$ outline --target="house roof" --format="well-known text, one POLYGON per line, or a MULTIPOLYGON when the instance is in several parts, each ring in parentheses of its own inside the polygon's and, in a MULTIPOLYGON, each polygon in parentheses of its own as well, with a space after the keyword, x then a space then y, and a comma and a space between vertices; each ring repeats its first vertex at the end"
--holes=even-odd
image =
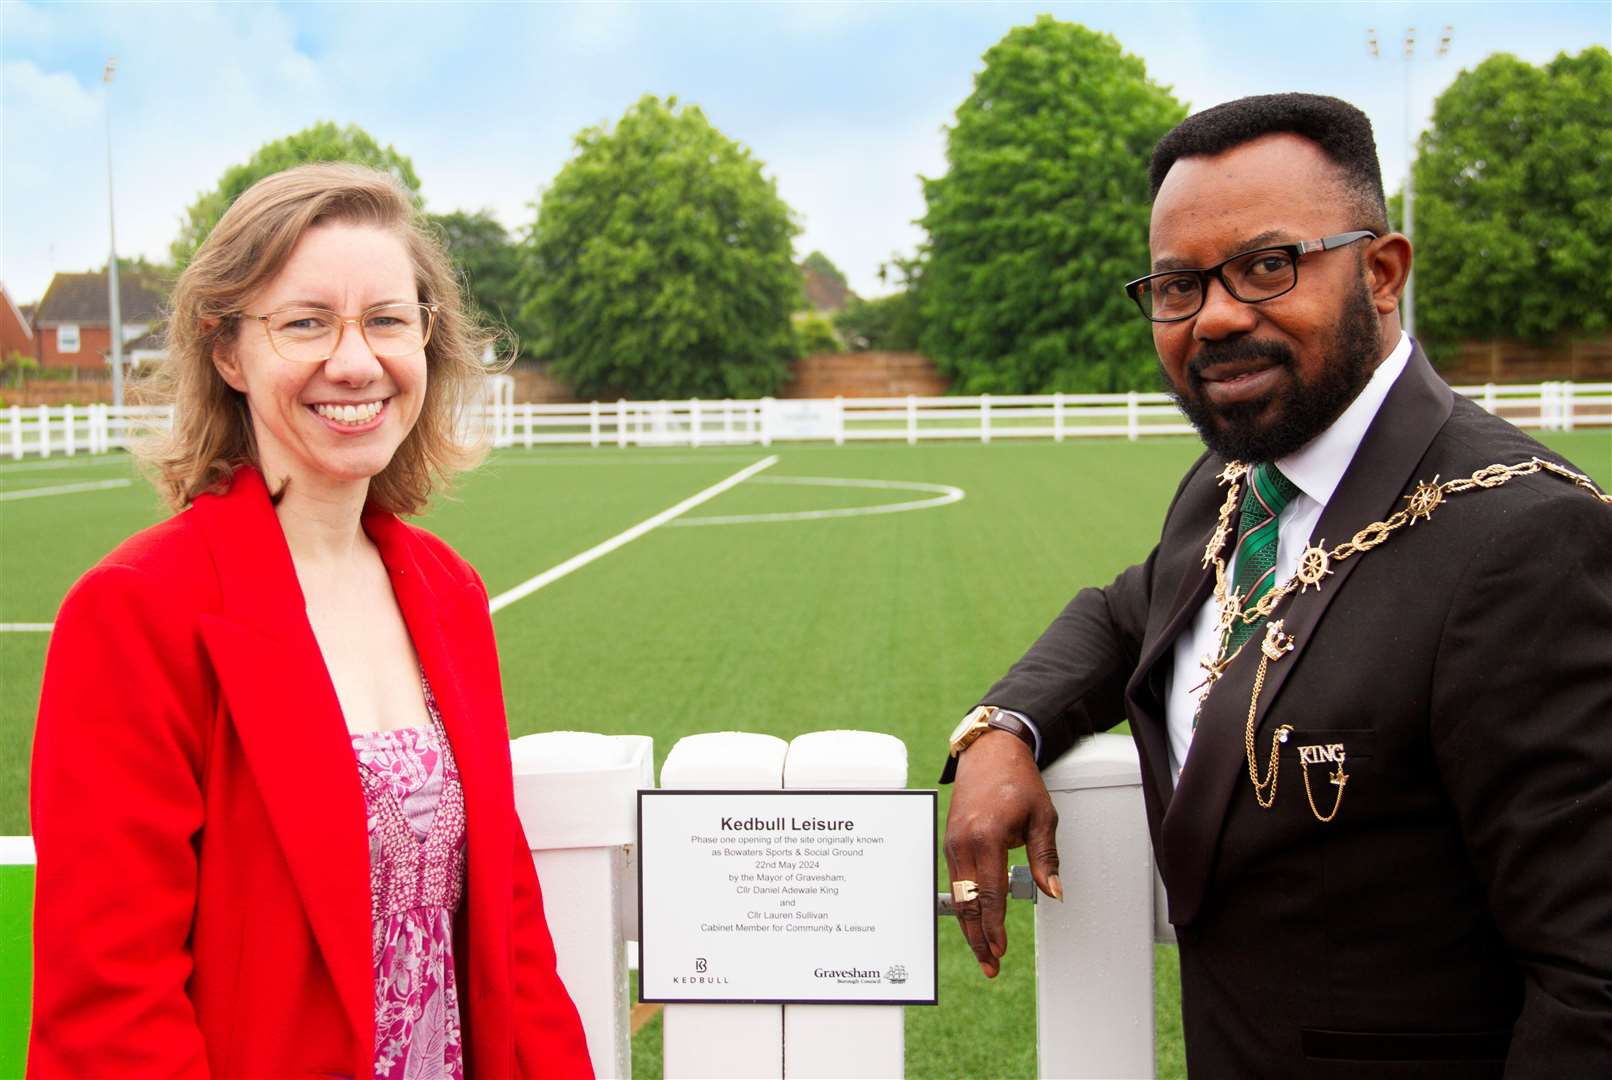
POLYGON ((846 285, 807 267, 802 267, 803 284, 806 297, 814 312, 831 314, 836 313, 844 309, 853 295, 846 285))
MULTIPOLYGON (((70 323, 105 326, 110 322, 107 274, 103 272, 56 273, 35 311, 34 326, 39 327, 70 323)), ((160 320, 164 296, 158 282, 135 271, 119 270, 120 317, 124 323, 153 322, 160 320)))
POLYGON ((166 326, 158 326, 137 337, 127 341, 124 345, 125 352, 144 351, 154 351, 161 352, 166 350, 166 326))
POLYGON ((31 340, 33 336, 31 317, 32 311, 30 305, 17 306, 2 282, 0 284, 0 296, 8 307, 14 319, 24 336, 31 340))

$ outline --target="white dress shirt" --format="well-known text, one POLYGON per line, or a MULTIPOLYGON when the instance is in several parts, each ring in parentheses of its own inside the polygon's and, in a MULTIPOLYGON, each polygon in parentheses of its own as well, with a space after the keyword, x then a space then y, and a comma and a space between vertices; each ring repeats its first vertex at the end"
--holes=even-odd
MULTIPOLYGON (((1349 466, 1365 434, 1392 385, 1403 371, 1411 353, 1411 340, 1402 332, 1395 347, 1377 368, 1364 388, 1332 425, 1299 450, 1277 461, 1276 466, 1300 491, 1281 512, 1278 519, 1279 536, 1274 580, 1279 584, 1295 574, 1303 551, 1309 546, 1312 531, 1349 466)), ((1198 660, 1219 652, 1215 629, 1218 611, 1212 596, 1175 643, 1173 665, 1166 692, 1166 718, 1173 778, 1178 776, 1190 746, 1199 695, 1194 690, 1202 681, 1204 672, 1198 660)), ((1235 562, 1226 570, 1230 579, 1235 580, 1235 562)), ((1214 523, 1206 520, 1202 525, 1206 536, 1214 523)), ((1336 542, 1344 537, 1327 537, 1336 542)))

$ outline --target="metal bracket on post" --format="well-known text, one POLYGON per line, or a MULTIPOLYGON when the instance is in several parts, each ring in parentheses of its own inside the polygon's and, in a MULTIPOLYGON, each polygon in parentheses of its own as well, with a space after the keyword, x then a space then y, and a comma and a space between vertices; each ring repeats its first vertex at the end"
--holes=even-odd
MULTIPOLYGON (((1038 901, 1038 891, 1029 867, 1025 865, 1017 865, 1009 868, 1008 885, 1008 898, 1016 900, 1027 901, 1034 906, 1038 901)), ((936 917, 956 916, 954 898, 949 892, 939 892, 936 896, 936 917)))

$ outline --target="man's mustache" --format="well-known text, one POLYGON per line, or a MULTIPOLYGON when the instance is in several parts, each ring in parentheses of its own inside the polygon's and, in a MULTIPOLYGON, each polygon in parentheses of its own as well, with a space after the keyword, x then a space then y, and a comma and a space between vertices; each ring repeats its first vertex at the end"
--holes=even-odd
POLYGON ((1295 359, 1290 348, 1281 342, 1265 341, 1254 339, 1235 339, 1206 344, 1188 365, 1187 370, 1189 380, 1194 386, 1202 382, 1202 372, 1210 366, 1227 363, 1245 363, 1259 361, 1290 368, 1294 365, 1295 359))

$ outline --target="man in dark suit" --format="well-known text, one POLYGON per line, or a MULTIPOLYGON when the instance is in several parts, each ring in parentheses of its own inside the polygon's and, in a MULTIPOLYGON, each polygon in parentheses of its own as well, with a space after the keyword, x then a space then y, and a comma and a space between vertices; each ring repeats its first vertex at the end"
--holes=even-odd
POLYGON ((1006 849, 1023 844, 1042 890, 1060 896, 1053 809, 1038 772, 1084 735, 1129 719, 1140 757, 1149 825, 1179 942, 1187 1060, 1195 1077, 1612 1077, 1612 505, 1572 466, 1448 389, 1400 326, 1396 307, 1412 260, 1409 240, 1389 229, 1369 120, 1337 99, 1289 94, 1238 100, 1192 116, 1161 141, 1152 160, 1151 274, 1126 286, 1153 331, 1164 375, 1209 448, 1181 481, 1154 552, 1106 587, 1083 590, 955 731, 944 781, 956 776, 945 849, 959 896, 960 924, 986 975, 995 976, 1007 944, 1002 926, 1006 849))

